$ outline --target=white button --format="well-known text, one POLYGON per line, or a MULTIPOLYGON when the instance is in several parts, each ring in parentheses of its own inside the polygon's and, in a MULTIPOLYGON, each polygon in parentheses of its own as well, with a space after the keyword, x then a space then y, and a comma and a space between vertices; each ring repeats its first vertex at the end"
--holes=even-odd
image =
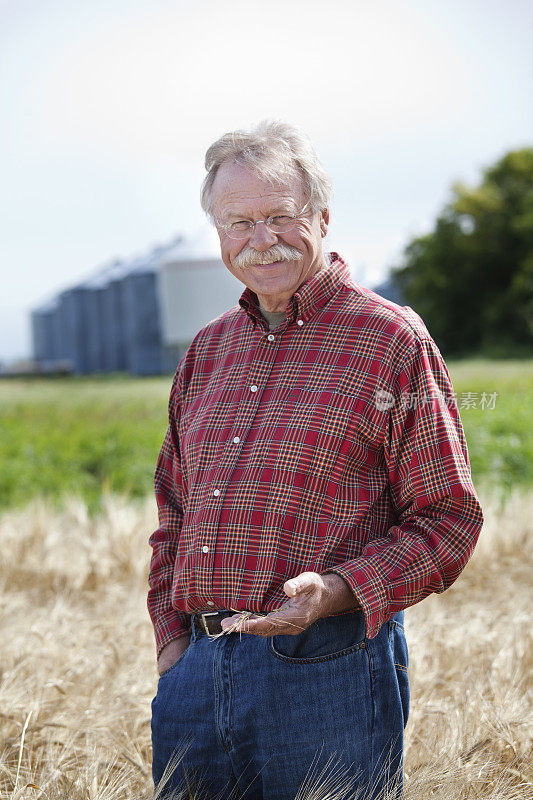
POLYGON ((304 323, 302 319, 300 319, 297 321, 297 325, 301 327, 304 323))
POLYGON ((254 393, 256 392, 258 387, 256 385, 252 385, 251 387, 250 385, 250 391, 254 393))
POLYGON ((212 606, 214 605, 214 601, 207 601, 207 605, 212 606))
POLYGON ((234 437, 233 439, 233 443, 237 444, 240 443, 240 438, 238 437, 234 437))
POLYGON ((202 552, 207 553, 209 552, 209 550, 208 546, 204 545, 202 548, 202 552))
POLYGON ((273 334, 269 334, 267 338, 268 338, 269 341, 274 341, 275 337, 273 334))
POLYGON ((216 497, 218 497, 220 494, 220 490, 216 489, 213 491, 213 495, 216 497))

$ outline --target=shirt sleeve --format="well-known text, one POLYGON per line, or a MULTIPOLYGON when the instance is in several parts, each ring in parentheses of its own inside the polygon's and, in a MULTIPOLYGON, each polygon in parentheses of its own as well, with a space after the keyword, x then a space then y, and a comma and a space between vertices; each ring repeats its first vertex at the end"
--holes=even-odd
POLYGON ((387 536, 369 541, 359 557, 326 570, 341 575, 351 587, 365 615, 367 636, 372 639, 386 620, 399 611, 420 601, 433 592, 442 592, 454 582, 471 556, 483 523, 482 510, 471 479, 466 441, 454 398, 450 376, 435 343, 429 338, 418 338, 398 375, 389 410, 387 439, 384 446, 384 467, 388 472, 388 488, 397 523, 388 529, 387 536))
POLYGON ((172 587, 179 536, 183 520, 182 496, 183 492, 178 433, 179 411, 179 389, 182 372, 178 369, 171 388, 168 415, 168 427, 158 458, 155 474, 155 492, 158 510, 159 526, 149 539, 149 543, 153 549, 149 574, 148 609, 154 628, 158 658, 164 647, 171 641, 187 633, 190 627, 190 620, 188 615, 172 607, 172 587))

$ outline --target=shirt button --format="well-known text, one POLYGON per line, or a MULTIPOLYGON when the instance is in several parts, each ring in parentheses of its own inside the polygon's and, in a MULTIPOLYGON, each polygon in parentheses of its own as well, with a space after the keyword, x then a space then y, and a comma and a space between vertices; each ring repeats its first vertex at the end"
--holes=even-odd
POLYGON ((268 338, 269 341, 274 341, 275 337, 273 334, 269 334, 267 338, 268 338))
POLYGON ((240 438, 238 437, 234 437, 233 439, 233 443, 237 444, 240 443, 240 438))
POLYGON ((207 605, 212 606, 214 605, 214 601, 207 601, 207 605))
POLYGON ((255 385, 251 385, 250 387, 250 391, 253 393, 255 393, 256 392, 258 387, 255 385))
POLYGON ((209 552, 209 550, 208 546, 204 545, 202 548, 202 552, 207 553, 209 552))
POLYGON ((213 491, 213 495, 216 497, 218 497, 220 494, 220 490, 216 489, 213 491))
POLYGON ((298 319, 297 324, 297 325, 301 327, 304 323, 302 319, 298 319))

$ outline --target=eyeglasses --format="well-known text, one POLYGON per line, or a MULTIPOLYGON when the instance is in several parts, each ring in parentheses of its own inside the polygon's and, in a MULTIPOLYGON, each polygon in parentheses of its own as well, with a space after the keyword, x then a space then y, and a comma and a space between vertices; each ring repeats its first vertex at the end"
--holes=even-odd
POLYGON ((264 220, 253 221, 244 219, 224 224, 215 218, 216 226, 224 231, 229 238, 242 240, 248 238, 254 230, 256 225, 261 222, 265 224, 270 231, 276 234, 281 234, 289 231, 296 227, 297 220, 301 219, 309 205, 308 201, 301 210, 301 211, 294 215, 286 214, 278 214, 270 216, 264 220))

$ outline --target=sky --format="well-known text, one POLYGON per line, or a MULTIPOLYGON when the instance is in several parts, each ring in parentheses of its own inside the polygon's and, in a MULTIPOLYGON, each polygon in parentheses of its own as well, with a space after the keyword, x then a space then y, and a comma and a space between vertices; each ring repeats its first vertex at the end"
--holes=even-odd
MULTIPOLYGON (((477 183, 483 169, 511 149, 533 145, 533 4, 527 0, 272 0, 265 4, 227 0, 0 0, 0 361, 31 355, 30 310, 116 258, 129 259, 179 235, 196 236, 208 226, 198 202, 205 150, 220 135, 270 116, 299 125, 311 138, 334 187, 328 248, 339 252, 351 266, 355 279, 374 287, 400 259, 409 238, 428 232, 456 182, 477 183)), ((211 229, 206 235, 216 254, 216 237, 211 229)))

